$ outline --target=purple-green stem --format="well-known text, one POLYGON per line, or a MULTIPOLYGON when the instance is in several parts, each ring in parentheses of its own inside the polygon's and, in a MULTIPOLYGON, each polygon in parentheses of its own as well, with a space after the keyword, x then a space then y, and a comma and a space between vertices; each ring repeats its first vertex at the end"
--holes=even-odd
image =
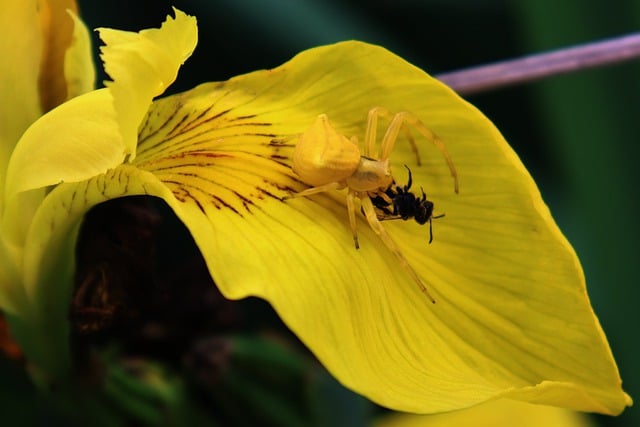
POLYGON ((462 95, 468 95, 536 80, 551 76, 622 62, 640 57, 640 33, 631 34, 614 38, 527 56, 521 58, 444 73, 434 76, 462 95))

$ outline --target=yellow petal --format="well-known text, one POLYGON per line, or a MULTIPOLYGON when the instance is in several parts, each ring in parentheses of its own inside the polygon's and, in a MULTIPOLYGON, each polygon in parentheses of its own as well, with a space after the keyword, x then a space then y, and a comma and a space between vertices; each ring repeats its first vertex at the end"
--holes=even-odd
POLYGON ((374 424, 375 427, 477 427, 481 426, 502 427, 537 427, 542 426, 565 427, 590 427, 594 425, 585 414, 575 412, 560 408, 540 405, 536 405, 510 400, 503 399, 493 401, 464 410, 443 414, 428 416, 401 414, 394 414, 383 418, 374 424))
POLYGON ((175 80, 179 67, 191 54, 197 42, 197 28, 195 19, 174 8, 175 18, 168 17, 160 29, 147 29, 137 33, 104 28, 98 30, 101 38, 107 45, 102 48, 102 58, 105 64, 105 69, 113 81, 106 83, 114 95, 115 107, 128 154, 134 159, 137 137, 137 130, 142 119, 145 115, 153 98, 161 94, 175 80))
POLYGON ((64 64, 64 73, 67 89, 67 100, 95 89, 94 88, 96 76, 92 53, 91 38, 88 30, 82 21, 77 15, 71 14, 74 24, 73 35, 70 46, 65 55, 64 64))
POLYGON ((7 196, 11 197, 20 192, 55 184, 65 181, 80 181, 96 175, 122 162, 124 158, 124 145, 116 119, 112 97, 108 89, 101 89, 75 98, 61 105, 43 116, 26 131, 13 152, 7 173, 7 196))
POLYGON ((44 187, 64 182, 76 182, 95 176, 121 163, 124 158, 124 145, 113 108, 111 95, 106 88, 79 96, 63 104, 41 117, 23 135, 12 155, 7 172, 5 207, 2 218, 0 234, 14 245, 22 245, 33 214, 44 193, 44 187))
POLYGON ((77 26, 67 10, 77 14, 76 0, 39 0, 40 24, 44 46, 43 56, 40 65, 39 85, 41 97, 41 105, 44 112, 48 111, 69 98, 65 76, 65 57, 74 37, 77 36, 77 26))
POLYGON ((173 80, 179 66, 192 50, 196 40, 195 20, 176 10, 177 19, 166 21, 161 30, 146 30, 134 33, 105 29, 101 30, 102 37, 110 44, 104 48, 105 66, 116 78, 110 89, 89 93, 65 103, 41 118, 23 134, 20 142, 14 151, 8 172, 6 188, 10 197, 19 192, 67 181, 77 181, 94 176, 122 162, 131 142, 126 133, 137 128, 149 105, 152 97, 162 92, 173 80), (153 90, 149 90, 148 84, 154 85, 153 90), (150 69, 156 70, 148 75, 150 69))
POLYGON ((40 102, 38 91, 38 80, 40 60, 42 51, 42 37, 39 31, 26 31, 25 29, 38 28, 38 13, 36 0, 26 0, 17 2, 10 0, 0 0, 0 26, 4 35, 0 39, 0 54, 3 58, 0 62, 0 93, 2 97, 0 104, 0 169, 0 209, 2 205, 6 168, 11 152, 24 130, 36 119, 41 115, 40 102))
POLYGON ((268 300, 290 327, 342 383, 385 406, 401 410, 430 413, 463 408, 500 396, 605 413, 619 413, 631 400, 625 395, 609 346, 587 299, 583 274, 576 255, 554 223, 530 175, 496 129, 482 114, 432 77, 385 50, 355 41, 309 50, 280 67, 198 87, 192 91, 155 102, 140 132, 137 166, 156 175, 170 189, 177 202, 166 199, 193 234, 221 291, 231 299, 254 295, 268 300), (403 135, 390 157, 399 184, 405 184, 403 164, 409 165, 414 174, 414 191, 423 187, 444 218, 434 220, 434 244, 428 245, 428 230, 419 224, 387 220, 384 225, 438 302, 433 306, 384 244, 358 215, 359 251, 353 247, 343 192, 335 191, 307 198, 280 200, 283 196, 306 188, 290 169, 295 137, 309 128, 319 114, 326 114, 339 132, 363 139, 367 113, 373 106, 414 113, 445 142, 458 170, 461 194, 455 195, 449 169, 441 154, 428 140, 416 139, 424 162, 420 167, 403 135))
POLYGON ((0 66, 0 90, 3 100, 0 107, 0 181, 0 207, 4 198, 5 176, 7 164, 11 151, 26 128, 42 114, 70 97, 91 89, 94 81, 90 42, 86 29, 80 20, 76 18, 75 26, 66 9, 75 11, 77 8, 74 0, 46 0, 32 1, 28 0, 19 2, 2 2, 0 24, 4 35, 0 44, 0 53, 5 59, 0 66), (72 66, 81 63, 82 67, 72 66))
MULTIPOLYGON (((13 219, 20 216, 20 206, 16 203, 8 205, 17 193, 62 182, 73 182, 90 178, 122 163, 136 141, 129 134, 135 132, 151 101, 152 97, 162 92, 174 79, 180 65, 192 51, 196 41, 196 31, 195 20, 176 10, 176 19, 168 19, 161 29, 146 30, 136 33, 105 29, 101 30, 102 37, 109 44, 104 49, 105 66, 115 80, 108 89, 88 93, 64 103, 41 118, 24 133, 13 153, 7 173, 5 202, 7 207, 2 226, 6 232, 14 234, 11 240, 18 241, 22 238, 19 229, 13 226, 13 219)), ((78 71, 72 64, 84 55, 71 50, 68 60, 69 79, 73 80, 78 71)), ((76 19, 76 43, 79 50, 86 48, 86 41, 82 41, 84 28, 76 19)), ((84 90, 84 84, 81 77, 76 90, 84 90)), ((80 71, 86 67, 80 65, 80 71)))

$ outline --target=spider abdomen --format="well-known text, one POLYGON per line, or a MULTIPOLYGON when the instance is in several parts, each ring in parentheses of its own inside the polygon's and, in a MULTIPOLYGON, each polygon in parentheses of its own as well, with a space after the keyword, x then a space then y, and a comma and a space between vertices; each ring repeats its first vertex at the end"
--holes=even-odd
POLYGON ((356 142, 337 132, 328 119, 326 115, 322 114, 318 116, 313 125, 304 133, 300 136, 294 152, 292 170, 306 183, 313 186, 318 186, 336 182, 341 182, 353 175, 360 165, 360 151, 356 142))

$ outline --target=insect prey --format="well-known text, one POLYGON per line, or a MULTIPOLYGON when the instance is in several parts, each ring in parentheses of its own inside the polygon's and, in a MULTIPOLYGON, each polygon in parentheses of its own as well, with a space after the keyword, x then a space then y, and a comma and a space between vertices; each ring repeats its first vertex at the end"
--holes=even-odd
POLYGON ((429 222, 429 243, 432 243, 433 239, 432 220, 444 217, 444 214, 433 216, 434 204, 426 196, 422 188, 420 197, 410 191, 412 184, 412 173, 408 166, 404 165, 408 172, 408 183, 402 187, 395 185, 395 182, 384 192, 387 197, 383 197, 379 194, 371 198, 373 205, 378 211, 378 220, 382 221, 396 219, 408 220, 412 218, 419 224, 423 225, 429 222))

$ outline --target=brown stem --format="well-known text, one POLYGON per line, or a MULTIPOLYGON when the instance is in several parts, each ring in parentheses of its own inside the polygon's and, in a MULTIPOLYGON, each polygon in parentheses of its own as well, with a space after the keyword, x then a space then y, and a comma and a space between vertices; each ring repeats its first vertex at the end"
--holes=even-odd
POLYGON ((620 62, 640 57, 640 33, 632 34, 606 40, 527 56, 517 59, 504 61, 441 74, 434 76, 451 87, 460 94, 467 95, 540 79, 544 77, 566 73, 620 62))

